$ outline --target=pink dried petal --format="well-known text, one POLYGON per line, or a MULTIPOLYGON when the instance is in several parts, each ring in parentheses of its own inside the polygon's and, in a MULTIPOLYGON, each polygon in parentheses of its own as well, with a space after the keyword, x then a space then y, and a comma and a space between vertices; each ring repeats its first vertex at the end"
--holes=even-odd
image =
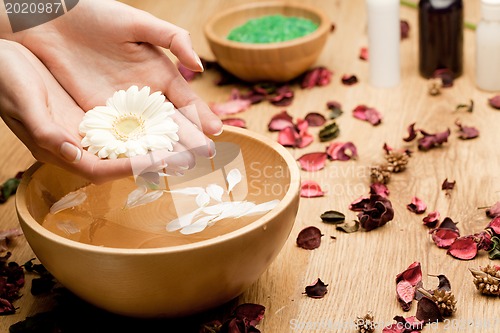
POLYGON ((321 237, 323 236, 318 228, 313 226, 312 226, 304 228, 299 234, 296 240, 297 246, 298 246, 304 249, 310 250, 315 249, 319 247, 321 243, 321 237))
POLYGON ((309 124, 306 120, 299 118, 298 117, 296 124, 296 126, 300 134, 307 132, 309 125, 309 124))
POLYGON ((306 286, 304 294, 312 298, 322 298, 326 295, 327 291, 327 288, 328 284, 326 284, 318 278, 312 285, 306 286))
POLYGON ((451 70, 444 68, 442 69, 438 69, 433 73, 432 77, 435 78, 440 78, 442 82, 443 86, 443 88, 452 87, 454 82, 454 74, 451 70))
POLYGON ((250 326, 254 326, 258 325, 260 321, 264 318, 265 311, 265 307, 259 304, 245 303, 238 306, 233 312, 233 316, 241 320, 246 324, 250 326))
POLYGON ((493 246, 492 238, 491 234, 485 231, 484 231, 477 233, 472 236, 477 245, 477 249, 479 250, 490 251, 493 246))
POLYGON ((310 180, 305 180, 307 181, 302 181, 301 184, 300 196, 306 198, 322 197, 325 193, 317 182, 310 180))
POLYGON ((355 75, 351 74, 344 74, 341 79, 341 82, 345 85, 353 85, 357 83, 358 83, 358 79, 355 75))
POLYGON ((493 218, 500 215, 500 201, 498 201, 488 209, 486 211, 486 215, 491 218, 493 218))
POLYGON ((415 288, 411 283, 405 280, 402 280, 397 283, 396 289, 398 300, 399 301, 401 306, 402 306, 403 311, 409 311, 411 307, 411 304, 415 296, 416 289, 415 288))
POLYGON ((414 140, 417 136, 417 130, 415 130, 415 127, 416 123, 413 123, 408 126, 408 137, 402 139, 406 142, 410 142, 414 140))
POLYGON ((417 214, 421 214, 424 213, 427 207, 427 206, 422 200, 417 197, 413 197, 411 203, 407 205, 407 209, 412 212, 417 214))
POLYGON ((234 99, 226 102, 216 103, 212 103, 211 107, 212 111, 218 115, 226 115, 233 114, 245 111, 246 110, 250 107, 251 103, 249 100, 239 99, 234 99))
POLYGON ((359 59, 366 61, 368 61, 369 57, 369 52, 367 47, 362 47, 360 50, 359 59))
POLYGON ((297 146, 297 142, 300 138, 299 135, 293 127, 286 127, 279 132, 278 139, 278 143, 286 147, 295 147, 297 146))
POLYGON ((226 125, 243 128, 246 128, 246 122, 244 119, 238 118, 227 118, 222 120, 222 123, 226 125))
POLYGON ((322 114, 315 112, 311 112, 306 115, 305 120, 307 121, 308 125, 312 127, 316 127, 324 125, 326 123, 326 119, 322 114))
POLYGON ((498 215, 488 224, 487 228, 490 228, 496 235, 500 235, 500 215, 498 215))
POLYGON ((420 262, 414 262, 410 265, 409 265, 407 269, 400 273, 396 276, 396 284, 400 281, 405 280, 411 283, 412 286, 417 286, 422 280, 422 275, 421 266, 420 262))
POLYGON ((310 134, 306 132, 307 133, 302 134, 297 144, 297 148, 304 148, 308 146, 314 141, 314 137, 310 134))
POLYGON ((438 211, 434 211, 430 213, 427 216, 423 218, 423 224, 428 227, 431 228, 435 228, 439 222, 440 214, 438 211))
POLYGON ((458 232, 459 232, 459 230, 457 226, 458 223, 454 222, 451 218, 447 217, 446 217, 439 226, 439 228, 449 229, 454 230, 458 232))
POLYGON ((332 72, 324 67, 316 67, 306 72, 302 80, 301 87, 303 89, 308 89, 312 88, 316 86, 323 86, 329 84, 331 80, 332 72))
POLYGON ((488 98, 489 105, 496 109, 500 109, 500 95, 497 95, 493 97, 489 99, 488 98))
POLYGON ((369 107, 365 105, 358 105, 353 111, 353 116, 358 119, 367 121, 373 125, 375 126, 380 124, 382 119, 382 116, 379 111, 373 108, 369 107))
POLYGON ((456 230, 449 229, 445 228, 437 228, 431 231, 432 234, 432 238, 435 244, 440 248, 449 248, 456 240, 456 239, 460 237, 460 233, 456 230))
POLYGON ((478 250, 477 244, 474 239, 470 236, 466 236, 456 239, 455 242, 448 249, 447 253, 454 257, 458 259, 465 260, 470 260, 476 257, 478 250))
POLYGON ((479 131, 477 128, 473 127, 466 126, 462 125, 458 120, 454 123, 458 126, 459 130, 459 138, 465 140, 471 139, 475 138, 479 136, 479 131))
POLYGON ((327 108, 333 111, 336 110, 341 110, 341 103, 340 103, 336 101, 328 101, 326 104, 327 108))
POLYGON ((418 140, 418 146, 419 150, 427 151, 427 150, 440 146, 444 143, 448 141, 447 140, 450 134, 450 130, 448 128, 446 131, 437 133, 435 134, 430 134, 422 130, 419 131, 424 135, 424 137, 418 140))
POLYGON ((350 204, 349 209, 353 211, 362 211, 367 204, 369 203, 370 199, 369 197, 361 197, 357 199, 350 204))
POLYGON ((290 88, 288 85, 284 85, 278 88, 277 88, 275 93, 276 95, 270 98, 269 99, 270 103, 276 106, 289 106, 292 102, 294 97, 294 93, 290 88))
POLYGON ((302 170, 309 171, 317 171, 323 169, 325 166, 326 161, 327 157, 327 154, 322 152, 316 152, 312 153, 308 153, 301 156, 298 160, 302 169, 302 170))
POLYGON ((389 196, 389 190, 385 184, 379 183, 374 183, 370 185, 370 194, 376 194, 386 198, 389 196))
POLYGON ((405 333, 405 329, 402 325, 398 323, 399 324, 394 324, 387 326, 383 328, 382 333, 405 333))
POLYGON ((405 39, 409 37, 410 26, 408 22, 409 21, 404 20, 400 20, 400 38, 401 40, 405 39))
POLYGON ((277 114, 272 117, 270 123, 269 121, 268 127, 269 131, 280 131, 288 127, 293 127, 294 125, 292 116, 289 115, 286 110, 285 110, 280 113, 277 114))
POLYGON ((456 181, 451 181, 451 182, 446 178, 443 182, 441 188, 443 190, 453 190, 456 184, 456 181))
POLYGON ((351 159, 355 159, 358 157, 357 150, 356 146, 352 142, 348 142, 344 143, 340 142, 333 142, 326 148, 326 152, 330 160, 347 161, 351 159))

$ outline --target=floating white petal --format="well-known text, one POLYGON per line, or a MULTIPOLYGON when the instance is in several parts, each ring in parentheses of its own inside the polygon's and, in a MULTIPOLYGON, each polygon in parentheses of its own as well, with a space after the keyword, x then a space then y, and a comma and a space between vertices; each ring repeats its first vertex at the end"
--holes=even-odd
POLYGON ((133 194, 133 192, 137 191, 137 193, 133 195, 138 197, 137 198, 136 200, 131 202, 127 201, 127 206, 126 204, 125 208, 131 208, 151 203, 159 199, 164 194, 164 190, 156 190, 149 192, 147 192, 142 195, 137 194, 141 190, 137 189, 132 192, 129 196, 133 194))
POLYGON ((216 216, 212 216, 208 215, 210 216, 205 216, 199 219, 190 225, 183 228, 180 232, 185 235, 187 235, 197 233, 202 231, 207 227, 209 223, 216 216))
POLYGON ((87 196, 83 189, 81 189, 71 192, 64 196, 59 200, 51 206, 50 211, 51 214, 55 214, 66 209, 75 207, 83 203, 87 198, 87 196))
POLYGON ((215 184, 209 184, 206 189, 206 193, 213 199, 218 202, 222 202, 222 197, 224 193, 224 189, 220 186, 215 184))
POLYGON ((231 170, 230 171, 227 175, 227 178, 226 178, 228 185, 228 192, 231 192, 234 187, 239 183, 240 183, 242 179, 242 175, 240 171, 236 168, 231 170))

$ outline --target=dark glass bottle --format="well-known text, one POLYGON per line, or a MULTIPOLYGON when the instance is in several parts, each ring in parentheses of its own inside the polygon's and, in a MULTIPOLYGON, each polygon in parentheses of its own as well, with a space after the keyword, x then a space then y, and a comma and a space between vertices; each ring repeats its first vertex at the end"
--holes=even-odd
POLYGON ((461 76, 463 68, 463 5, 462 0, 420 0, 419 5, 419 67, 420 73, 423 77, 428 78, 432 77, 435 71, 439 69, 447 69, 452 71, 455 77, 461 76))

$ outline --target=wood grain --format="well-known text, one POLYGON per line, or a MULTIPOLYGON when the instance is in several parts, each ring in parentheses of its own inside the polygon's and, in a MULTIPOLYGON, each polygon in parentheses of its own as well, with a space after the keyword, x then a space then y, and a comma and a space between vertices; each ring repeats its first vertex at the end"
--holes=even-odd
MULTIPOLYGON (((258 282, 231 304, 202 315, 203 320, 222 317, 235 303, 252 302, 266 305, 266 315, 259 327, 264 333, 299 332, 353 332, 353 328, 344 328, 357 317, 372 309, 378 322, 389 324, 395 315, 413 315, 416 307, 406 314, 399 307, 395 294, 395 275, 415 261, 421 262, 424 275, 424 285, 429 288, 436 286, 437 280, 427 274, 444 274, 449 277, 458 301, 456 315, 448 321, 423 330, 429 332, 498 332, 500 300, 480 296, 475 290, 468 268, 487 265, 490 261, 484 253, 471 261, 460 261, 452 258, 433 244, 419 217, 405 209, 412 196, 418 196, 428 204, 428 211, 436 210, 458 222, 463 235, 481 231, 488 222, 483 210, 476 209, 500 201, 499 154, 500 131, 495 127, 500 121, 500 113, 487 106, 487 99, 494 94, 477 90, 474 85, 475 35, 472 30, 465 30, 464 73, 452 88, 444 89, 440 96, 432 97, 427 94, 427 81, 418 75, 417 61, 418 39, 416 10, 402 7, 400 16, 411 24, 410 37, 401 43, 402 83, 394 89, 376 89, 368 85, 368 64, 358 59, 359 49, 367 44, 364 2, 360 0, 309 0, 302 2, 321 7, 336 26, 317 64, 326 66, 335 72, 331 85, 309 90, 295 89, 295 101, 286 110, 295 117, 304 117, 310 110, 328 114, 325 103, 331 99, 341 102, 346 113, 337 120, 342 132, 337 141, 353 141, 359 149, 358 161, 328 163, 324 170, 312 173, 303 172, 301 177, 318 181, 329 192, 324 198, 302 199, 293 231, 282 252, 258 282), (323 224, 318 216, 325 210, 332 209, 344 211, 350 220, 356 215, 347 209, 350 202, 368 192, 369 166, 382 161, 384 142, 396 148, 409 148, 415 151, 405 172, 394 175, 389 187, 396 218, 382 228, 368 233, 341 234, 332 226, 323 224), (441 148, 426 152, 417 151, 415 143, 406 144, 401 139, 406 136, 406 126, 417 121, 417 126, 433 133, 451 128, 450 141, 441 148), (322 246, 312 252, 296 248, 295 239, 300 229, 314 224, 325 234, 322 246), (376 127, 353 118, 350 111, 359 103, 375 107, 384 114, 383 124, 376 127), (322 299, 311 299, 303 295, 304 287, 319 277, 329 285, 329 293, 322 299), (481 133, 479 138, 468 141, 458 140, 455 122, 458 118, 464 125, 477 126, 481 133), (350 73, 356 74, 361 82, 353 86, 341 85, 340 76, 350 73), (456 106, 472 99, 475 103, 474 113, 454 111, 456 106), (455 188, 447 194, 439 188, 445 178, 458 182, 455 188)), ((126 0, 128 4, 141 8, 190 31, 195 50, 204 58, 214 59, 203 36, 203 24, 215 13, 230 6, 248 2, 243 0, 182 1, 126 0)), ((4 179, 26 167, 31 160, 28 152, 2 127, 0 139, 4 160, 0 161, 0 173, 4 179)), ((283 109, 262 102, 241 115, 247 122, 249 129, 276 138, 277 134, 267 132, 267 124, 271 116, 283 109)), ((208 102, 220 102, 228 99, 231 87, 217 87, 213 84, 216 74, 208 72, 191 84, 194 90, 208 102)), ((50 300, 32 297, 26 292, 15 304, 21 308, 16 315, 1 318, 0 331, 11 324, 50 306, 50 300)), ((2 229, 14 226, 16 221, 12 200, 0 208, 2 229)), ((479 1, 464 0, 465 20, 476 23, 479 18, 479 1)), ((23 261, 32 255, 21 238, 15 245, 13 259, 23 261)), ((326 145, 317 141, 305 149, 289 151, 296 157, 308 152, 323 151, 326 145)))

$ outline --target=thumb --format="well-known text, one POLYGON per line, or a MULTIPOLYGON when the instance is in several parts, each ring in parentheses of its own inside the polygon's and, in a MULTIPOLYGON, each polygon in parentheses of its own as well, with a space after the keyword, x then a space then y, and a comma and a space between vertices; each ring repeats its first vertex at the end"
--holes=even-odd
POLYGON ((134 29, 136 42, 146 42, 150 44, 168 49, 174 54, 185 67, 194 71, 203 71, 204 69, 200 59, 196 52, 193 49, 190 35, 188 31, 168 22, 162 20, 148 13, 144 13, 144 15, 136 15, 134 25, 134 29))

